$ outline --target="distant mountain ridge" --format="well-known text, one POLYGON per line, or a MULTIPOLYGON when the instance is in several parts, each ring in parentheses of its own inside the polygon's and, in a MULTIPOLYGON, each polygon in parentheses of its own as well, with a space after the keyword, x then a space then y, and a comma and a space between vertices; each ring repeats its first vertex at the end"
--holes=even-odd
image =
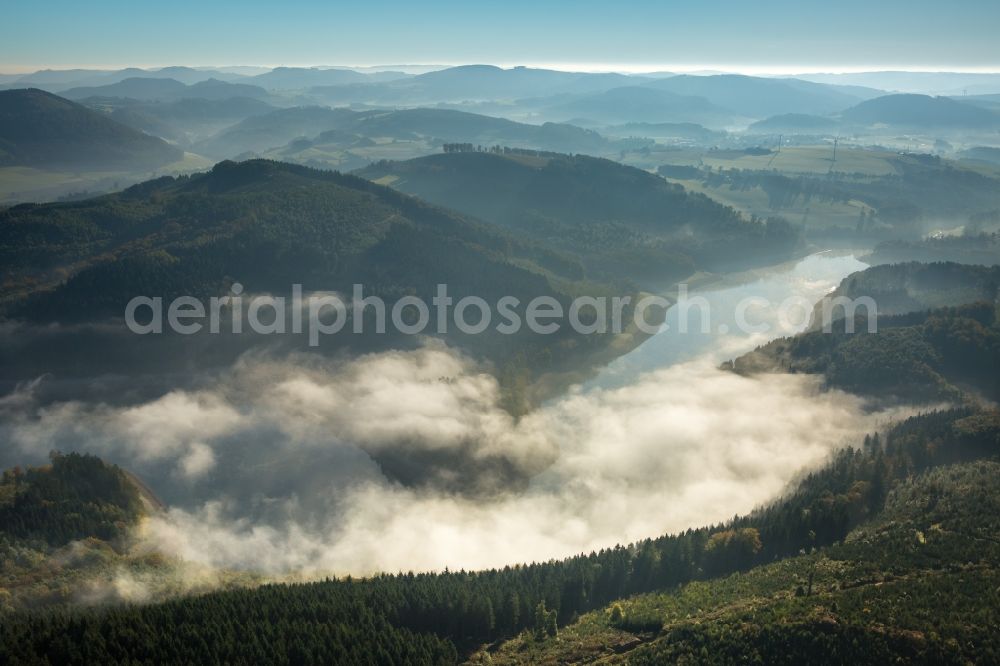
POLYGON ((70 88, 60 95, 69 99, 79 100, 90 97, 117 97, 144 100, 159 100, 168 101, 188 98, 211 99, 225 99, 235 97, 262 99, 270 98, 270 93, 262 87, 243 83, 232 83, 213 78, 204 80, 188 85, 171 78, 134 77, 125 79, 116 83, 102 86, 70 88))
POLYGON ((74 70, 40 70, 36 72, 12 77, 3 87, 14 88, 35 87, 51 92, 57 93, 74 87, 110 85, 131 78, 171 78, 187 85, 213 78, 226 81, 246 80, 247 77, 237 73, 210 68, 196 68, 181 66, 171 66, 157 69, 145 69, 130 67, 118 70, 72 69, 74 70))
POLYGON ((400 72, 383 71, 368 73, 362 73, 352 69, 332 68, 316 68, 278 67, 269 72, 257 75, 248 79, 256 85, 275 90, 305 89, 320 86, 382 82, 410 78, 407 74, 400 72))
POLYGON ((315 136, 333 129, 368 137, 386 137, 403 140, 421 136, 433 141, 472 142, 490 145, 496 143, 556 151, 602 151, 608 148, 610 142, 596 132, 557 122, 533 125, 495 117, 447 109, 421 108, 410 109, 353 111, 349 109, 312 106, 276 110, 268 114, 251 117, 227 129, 197 146, 197 150, 216 157, 233 157, 248 151, 258 152, 282 146, 295 139, 315 136))
POLYGON ((614 88, 603 92, 556 104, 545 109, 546 114, 564 119, 579 118, 610 124, 618 124, 632 122, 644 123, 687 122, 709 123, 723 125, 733 120, 734 115, 730 110, 719 107, 703 97, 679 94, 646 86, 633 85, 614 88))
POLYGON ((680 75, 663 79, 647 84, 650 87, 683 95, 703 97, 713 104, 745 116, 761 118, 783 113, 824 114, 840 111, 854 105, 862 98, 830 86, 792 79, 772 79, 739 75, 696 76, 690 75, 680 75))

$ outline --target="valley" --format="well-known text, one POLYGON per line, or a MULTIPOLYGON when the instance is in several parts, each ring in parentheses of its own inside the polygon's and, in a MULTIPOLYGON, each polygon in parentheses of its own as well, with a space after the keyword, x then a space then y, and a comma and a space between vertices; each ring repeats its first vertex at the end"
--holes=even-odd
POLYGON ((431 664, 993 664, 1000 654, 1000 410, 1000 68, 994 58, 997 8, 969 0, 948 8, 891 1, 869 6, 677 5, 644 2, 511 5, 391 2, 353 7, 312 2, 196 5, 182 0, 169 6, 10 8, 0 50, 0 664, 431 664))

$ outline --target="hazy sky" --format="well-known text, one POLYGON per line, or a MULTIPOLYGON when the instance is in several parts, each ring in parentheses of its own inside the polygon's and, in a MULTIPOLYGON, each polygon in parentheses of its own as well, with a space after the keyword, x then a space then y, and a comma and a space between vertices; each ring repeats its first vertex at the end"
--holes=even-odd
POLYGON ((584 69, 716 68, 796 71, 886 68, 927 69, 1000 70, 1000 3, 996 0, 959 0, 949 3, 922 0, 758 1, 661 1, 643 0, 555 2, 508 0, 488 4, 471 0, 373 0, 349 2, 291 0, 287 2, 175 0, 169 2, 48 0, 41 2, 3 0, 0 28, 0 71, 17 71, 43 66, 276 65, 434 63, 478 63, 574 66, 584 69))

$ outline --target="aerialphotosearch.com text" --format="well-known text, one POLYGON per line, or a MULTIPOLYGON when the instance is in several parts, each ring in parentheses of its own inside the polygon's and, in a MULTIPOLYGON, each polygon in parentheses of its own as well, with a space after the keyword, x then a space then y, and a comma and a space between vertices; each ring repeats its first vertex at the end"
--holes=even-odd
MULTIPOLYGON (((179 334, 252 332, 260 335, 307 334, 309 346, 318 346, 322 337, 342 332, 349 323, 351 333, 386 333, 388 325, 400 334, 447 334, 454 329, 470 336, 492 329, 503 335, 517 334, 525 327, 534 334, 550 335, 568 326, 578 334, 622 333, 631 322, 637 330, 649 335, 659 332, 663 319, 652 314, 670 307, 677 309, 677 332, 710 333, 712 320, 711 303, 702 296, 689 294, 686 283, 678 286, 676 300, 657 295, 627 296, 581 296, 566 302, 544 294, 524 302, 515 296, 502 296, 493 303, 477 296, 452 297, 446 284, 439 284, 429 304, 415 295, 404 296, 388 304, 377 295, 365 295, 363 285, 355 284, 347 301, 339 293, 319 292, 304 294, 301 284, 292 285, 290 297, 265 294, 245 294, 241 283, 233 283, 228 294, 203 300, 183 295, 166 302, 159 296, 136 296, 129 301, 124 312, 126 325, 134 334, 158 334, 168 330, 179 334)), ((767 333, 772 325, 753 314, 769 309, 781 325, 802 328, 818 313, 820 329, 829 332, 837 319, 844 319, 847 332, 854 332, 856 317, 864 313, 869 333, 877 329, 877 305, 872 298, 825 297, 814 311, 801 298, 791 297, 779 303, 751 295, 736 304, 731 319, 742 333, 767 333)))

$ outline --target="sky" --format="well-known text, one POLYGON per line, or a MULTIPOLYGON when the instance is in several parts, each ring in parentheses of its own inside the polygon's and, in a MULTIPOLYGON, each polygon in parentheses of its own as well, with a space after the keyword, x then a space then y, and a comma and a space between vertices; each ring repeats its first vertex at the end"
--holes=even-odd
POLYGON ((878 69, 1000 71, 1000 3, 995 0, 959 0, 949 3, 909 0, 774 1, 688 0, 684 2, 641 0, 555 2, 512 0, 502 2, 369 0, 362 2, 291 0, 285 2, 176 0, 170 2, 47 0, 43 2, 0 0, 0 72, 23 72, 41 68, 155 66, 455 64, 475 63, 545 66, 563 69, 637 71, 715 69, 752 72, 860 71, 878 69))

